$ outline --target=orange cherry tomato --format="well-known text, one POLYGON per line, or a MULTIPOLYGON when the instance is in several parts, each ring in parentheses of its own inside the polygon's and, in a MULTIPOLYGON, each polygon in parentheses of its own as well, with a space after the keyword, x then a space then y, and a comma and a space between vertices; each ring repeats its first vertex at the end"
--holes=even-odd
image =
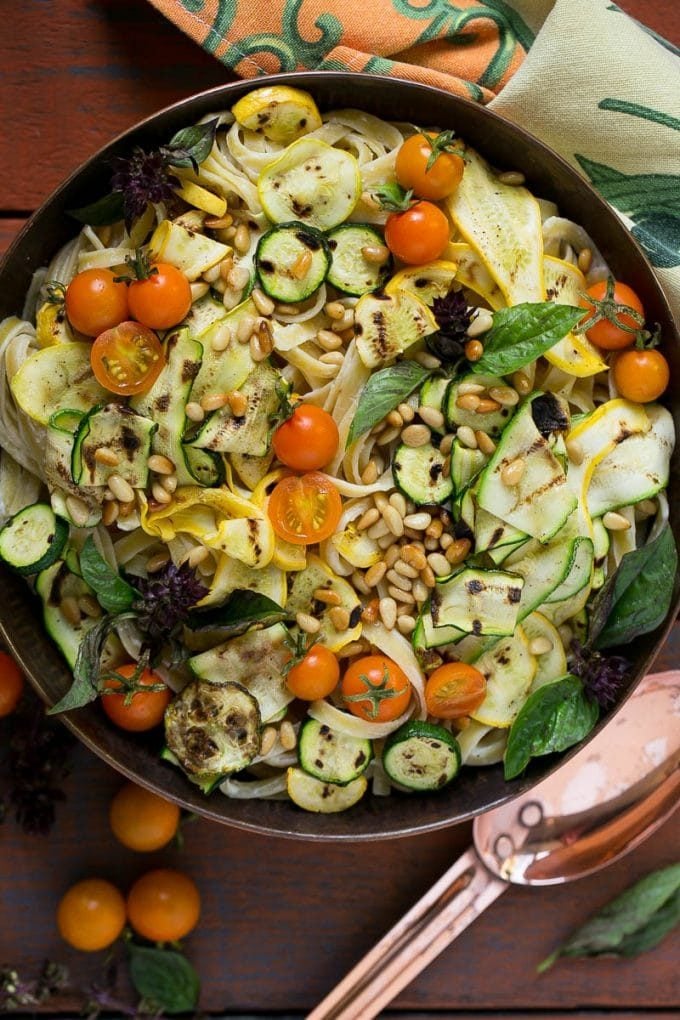
MULTIPOLYGON (((162 678, 151 670, 145 669, 136 682, 143 687, 163 684, 163 690, 139 691, 132 692, 128 705, 126 701, 127 695, 124 691, 124 684, 112 677, 105 681, 104 687, 115 691, 120 689, 123 693, 101 694, 101 704, 106 714, 116 725, 125 730, 133 732, 142 732, 155 727, 163 721, 165 710, 172 697, 172 692, 163 683, 162 678)), ((115 672, 126 678, 132 678, 138 666, 131 663, 116 667, 115 672)))
POLYGON ((5 652, 0 652, 0 718, 10 715, 16 708, 24 689, 24 678, 18 666, 11 656, 5 652))
POLYGON ((180 810, 177 805, 129 781, 114 795, 109 808, 109 821, 112 832, 119 842, 130 849, 140 852, 150 852, 160 849, 170 842, 176 835, 180 820, 180 810))
POLYGON ((354 661, 344 674, 341 688, 344 701, 351 713, 369 722, 384 722, 396 719, 406 711, 411 700, 412 686, 407 676, 394 661, 382 655, 370 655, 354 661))
POLYGON ((135 280, 129 284, 128 299, 131 316, 146 326, 158 330, 168 329, 184 319, 191 307, 192 301, 190 284, 186 276, 174 266, 166 263, 153 263, 149 277, 141 280, 135 280))
POLYGON ((69 321, 74 328, 87 336, 96 336, 102 332, 117 325, 129 317, 127 287, 125 283, 115 281, 115 275, 110 269, 88 269, 77 274, 68 285, 65 294, 65 309, 69 321))
POLYGON ((92 345, 90 357, 93 372, 98 382, 105 388, 118 395, 132 395, 147 391, 154 383, 165 364, 163 349, 157 335, 139 322, 125 321, 97 336, 92 345))
POLYGON ((200 917, 201 903, 199 891, 191 878, 176 870, 164 868, 150 871, 141 876, 130 889, 127 900, 127 910, 130 923, 137 934, 154 942, 172 942, 182 938, 194 929, 200 917))
POLYGON ((410 189, 421 198, 435 201, 439 201, 449 196, 458 188, 463 176, 465 165, 463 158, 457 154, 441 151, 428 171, 427 166, 433 150, 432 142, 437 136, 433 134, 415 134, 406 140, 400 147, 397 153, 395 167, 397 181, 404 189, 410 189))
POLYGON ((286 677, 287 686, 297 698, 308 701, 312 701, 326 697, 334 690, 338 683, 340 675, 338 660, 332 652, 322 645, 313 645, 301 661, 290 670, 286 677))
MULTIPOLYGON (((607 318, 602 319, 586 330, 586 337, 601 350, 617 350, 632 346, 636 338, 635 333, 620 328, 617 322, 635 331, 642 326, 629 314, 617 310, 616 305, 624 305, 635 310, 644 321, 644 308, 636 293, 626 284, 615 281, 610 310, 614 322, 607 318)), ((603 280, 588 288, 587 295, 596 300, 590 303, 586 295, 579 300, 580 306, 589 310, 591 314, 598 308, 596 302, 607 301, 607 281, 603 280)), ((589 317, 585 317, 582 321, 587 323, 589 317)))
POLYGON ((296 406, 291 416, 276 429, 273 436, 273 447, 277 457, 283 464, 297 471, 312 471, 323 467, 331 461, 337 450, 339 439, 339 432, 333 417, 323 409, 313 405, 303 403, 296 406))
POLYGON ((436 669, 428 678, 425 689, 425 699, 429 714, 441 719, 453 719, 470 714, 483 702, 486 692, 486 680, 483 674, 473 666, 460 662, 452 662, 436 669))
POLYGON ((395 256, 403 262, 412 265, 419 265, 435 260, 441 256, 450 238, 450 229, 448 221, 442 210, 428 201, 420 201, 404 212, 393 213, 388 217, 385 228, 385 239, 386 243, 395 256))
POLYGON ((126 916, 125 901, 118 889, 108 881, 100 879, 87 879, 77 883, 66 892, 57 908, 57 927, 62 938, 73 947, 79 950, 93 952, 109 947, 119 936, 125 926, 126 916))
POLYGON ((299 476, 290 476, 283 479, 276 485, 269 499, 267 511, 274 530, 278 536, 296 545, 306 545, 320 542, 329 537, 336 530, 342 511, 342 501, 337 488, 328 477, 318 472, 312 472, 299 476))
POLYGON ((635 349, 624 352, 617 356, 612 369, 615 385, 620 395, 626 399, 640 403, 655 401, 667 388, 670 378, 668 362, 662 353, 655 349, 635 349))

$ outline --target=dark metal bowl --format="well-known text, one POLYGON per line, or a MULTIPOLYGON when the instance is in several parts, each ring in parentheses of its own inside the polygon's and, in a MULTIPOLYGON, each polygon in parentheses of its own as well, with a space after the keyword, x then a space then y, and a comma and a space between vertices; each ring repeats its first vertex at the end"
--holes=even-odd
MULTIPOLYGON (((567 163, 530 134, 480 106, 430 87, 375 76, 315 72, 273 76, 266 81, 294 83, 311 92, 322 110, 357 107, 386 118, 454 129, 500 169, 522 170, 533 193, 557 202, 561 213, 586 227, 616 275, 632 285, 643 301, 650 322, 659 322, 674 382, 668 396, 677 424, 680 401, 680 343, 670 310, 652 270, 640 248, 609 207, 567 163)), ((434 829, 472 817, 533 786, 560 765, 556 756, 535 760, 523 778, 506 784, 500 766, 465 770, 451 787, 430 796, 367 797, 347 813, 319 816, 301 811, 289 802, 235 801, 216 793, 207 799, 176 770, 158 760, 158 737, 140 739, 114 728, 96 704, 65 716, 64 721, 87 746, 120 772, 197 813, 223 823, 278 836, 314 839, 380 839, 434 829)), ((94 200, 108 191, 111 157, 128 153, 135 144, 148 148, 166 142, 174 132, 210 112, 229 107, 256 84, 239 82, 210 90, 165 109, 114 140, 80 168, 47 199, 18 236, 0 267, 0 317, 20 313, 33 270, 47 263, 57 249, 77 232, 77 225, 65 212, 94 200)), ((71 675, 42 626, 40 609, 23 580, 3 569, 0 630, 41 697, 54 704, 70 685, 71 675)), ((644 674, 672 624, 678 599, 667 623, 655 633, 637 641, 630 651, 636 669, 625 698, 644 674)), ((671 507, 678 490, 678 458, 672 466, 671 507)), ((680 527, 677 513, 671 513, 677 541, 680 527)))

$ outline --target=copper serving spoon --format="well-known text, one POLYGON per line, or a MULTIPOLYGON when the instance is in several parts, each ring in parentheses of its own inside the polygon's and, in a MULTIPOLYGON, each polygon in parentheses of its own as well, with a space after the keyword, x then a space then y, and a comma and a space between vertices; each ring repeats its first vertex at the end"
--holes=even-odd
POLYGON ((322 1001, 309 1015, 307 1020, 371 1020, 507 888, 509 883, 538 886, 560 883, 587 876, 630 852, 667 820, 680 803, 680 671, 648 675, 608 725, 584 749, 531 791, 475 818, 473 829, 473 845, 322 1001))

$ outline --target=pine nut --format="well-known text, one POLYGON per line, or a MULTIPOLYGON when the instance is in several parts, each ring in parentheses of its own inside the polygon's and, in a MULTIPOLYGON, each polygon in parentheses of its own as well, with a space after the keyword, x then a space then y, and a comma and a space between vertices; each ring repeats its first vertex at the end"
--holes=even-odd
POLYGON ((128 503, 134 500, 135 495, 134 490, 130 484, 119 474, 113 472, 108 479, 108 486, 116 499, 123 503, 128 503))
POLYGON ((510 186, 522 186, 525 182, 525 178, 524 174, 518 171, 505 171, 507 172, 502 172, 497 175, 497 180, 501 183, 510 186))
POLYGON ((450 572, 450 566, 449 562, 443 554, 438 552, 433 552, 428 557, 428 562, 436 576, 447 576, 450 572))
POLYGON ((437 539, 431 538, 425 538, 424 544, 427 552, 432 552, 436 551, 439 547, 439 543, 437 539))
POLYGON ((351 574, 351 581, 355 589, 363 595, 369 595, 371 591, 366 582, 363 574, 357 570, 351 574))
POLYGON ((254 333, 250 338, 249 342, 250 352, 253 361, 257 363, 263 361, 268 355, 262 350, 258 336, 254 333))
POLYGON ((378 599, 372 599, 364 608, 361 614, 361 621, 368 623, 373 623, 377 622, 379 614, 379 603, 378 599))
POLYGON ((404 636, 408 635, 414 631, 416 626, 416 620, 411 616, 407 614, 403 614, 398 617, 397 622, 397 628, 404 636))
POLYGON ((389 500, 390 505, 396 509, 402 518, 407 514, 407 505, 406 500, 402 493, 398 492, 395 492, 390 495, 389 500))
POLYGON ((400 428, 396 427, 391 427, 381 432, 381 433, 376 441, 376 445, 381 446, 387 445, 399 436, 400 432, 400 428))
POLYGON ((394 585, 388 585, 388 595, 390 596, 398 602, 402 602, 411 605, 415 605, 415 598, 410 591, 406 591, 394 585))
POLYGON ((229 277, 233 267, 233 256, 229 255, 220 262, 219 266, 220 276, 226 283, 229 281, 229 277))
POLYGON ((429 429, 426 425, 416 424, 412 424, 403 429, 401 436, 402 441, 408 446, 412 448, 419 448, 429 443, 431 438, 431 434, 429 429))
POLYGON ((424 423, 433 429, 438 430, 442 428, 444 424, 444 416, 441 411, 431 407, 423 406, 418 408, 418 414, 424 423))
POLYGON ((296 733, 292 724, 290 721, 286 720, 281 723, 279 730, 279 741, 283 750, 291 751, 296 747, 297 741, 296 733))
POLYGON ((516 486, 520 481, 525 471, 526 463, 522 457, 518 457, 502 467, 500 474, 500 478, 503 484, 509 487, 516 486))
POLYGON ((404 519, 396 508, 389 504, 383 511, 383 518, 392 534, 397 537, 401 537, 404 532, 404 519))
POLYGON ((248 343, 249 340, 255 328, 255 318, 251 315, 244 315, 239 320, 236 326, 236 333, 237 341, 242 344, 248 343))
POLYGON ((331 351, 324 354, 319 357, 319 361, 324 364, 341 366, 344 362, 344 355, 338 350, 334 351, 331 351))
MULTIPOLYGON (((130 516, 135 508, 135 501, 130 501, 128 502, 120 502, 119 515, 122 519, 130 516)), ((152 500, 149 503, 149 509, 153 509, 157 508, 158 504, 155 504, 152 500)))
POLYGON ((194 303, 207 294, 210 288, 208 283, 203 280, 190 283, 191 302, 194 303))
POLYGON ((317 633, 320 630, 321 622, 305 612, 298 612, 295 617, 297 625, 304 631, 311 634, 317 633))
POLYGON ((428 512, 421 511, 406 516, 403 521, 404 525, 417 531, 423 531, 432 523, 432 517, 428 512))
POLYGON ((185 411, 186 417, 195 422, 200 422, 204 420, 205 414, 200 404, 196 402, 190 402, 185 405, 185 411))
POLYGON ((593 256, 592 250, 587 247, 581 250, 578 255, 577 262, 578 267, 583 274, 587 274, 591 267, 593 256))
POLYGON ((266 726, 261 735, 260 748, 260 756, 266 757, 273 748, 276 741, 277 732, 274 726, 266 726))
POLYGON ((491 387, 489 391, 489 396, 498 403, 503 406, 515 406, 518 402, 519 398, 517 392, 510 387, 491 387))
POLYGON ((440 546, 445 552, 449 547, 453 543, 454 539, 452 535, 448 533, 444 533, 440 539, 440 546))
POLYGON ((120 458, 114 450, 106 447, 100 447, 95 450, 94 457, 95 461, 98 463, 110 466, 117 466, 120 462, 120 458))
POLYGON ((367 643, 361 640, 349 643, 339 650, 338 657, 344 659, 353 657, 360 654, 365 654, 368 648, 367 643))
POLYGON ((269 321, 265 319, 261 319, 257 327, 257 334, 260 347, 263 352, 267 355, 271 353, 274 347, 273 338, 269 321))
POLYGON ((466 538, 455 539, 446 551, 445 557, 451 565, 456 565, 460 563, 466 558, 472 548, 470 540, 466 538))
POLYGON ((374 493, 373 497, 375 505, 381 513, 389 503, 389 500, 387 496, 384 492, 379 491, 379 492, 374 493))
POLYGON ((119 511, 119 504, 114 499, 105 503, 102 513, 102 524, 107 527, 111 526, 115 522, 118 517, 119 511))
POLYGON ((227 349, 230 345, 232 339, 230 326, 224 324, 217 329, 212 337, 211 344, 212 350, 219 353, 227 349))
POLYGON ((236 290, 241 291, 250 281, 250 272, 246 267, 234 265, 229 273, 228 280, 229 285, 236 290))
POLYGON ((170 492, 157 481, 153 481, 151 488, 151 494, 153 499, 160 504, 169 504, 172 500, 172 496, 170 492))
POLYGON ((478 395, 484 393, 485 387, 481 384, 470 382, 461 382, 458 387, 458 395, 474 394, 478 395))
POLYGON ((475 413, 482 414, 492 413, 501 409, 499 403, 494 400, 487 398, 481 398, 477 407, 475 413))
POLYGON ((377 480, 378 474, 377 466, 374 460, 369 460, 366 466, 361 473, 361 482, 365 485, 371 485, 377 480))
POLYGON ((424 368, 433 370, 438 368, 441 366, 441 362, 438 358, 426 351, 419 351, 414 356, 414 360, 418 362, 424 368))
POLYGON ((397 616, 397 607, 395 599, 390 597, 385 597, 380 599, 379 604, 379 611, 380 617, 384 625, 388 630, 392 630, 396 624, 397 616))
POLYGON ((248 399, 241 391, 235 390, 227 394, 227 400, 232 413, 236 417, 244 417, 248 408, 248 399))
POLYGON ((336 606, 329 611, 328 615, 336 631, 341 632, 345 631, 349 628, 350 622, 350 615, 347 609, 339 606, 336 606))
POLYGON ((79 597, 77 601, 78 607, 82 614, 91 618, 94 619, 98 618, 102 616, 102 610, 96 598, 90 595, 86 594, 79 597))
POLYGON ((427 564, 427 560, 423 552, 411 544, 406 544, 401 547, 400 553, 403 561, 417 571, 421 571, 427 564))
POLYGON ((228 402, 226 393, 218 393, 214 394, 210 394, 203 397, 200 402, 201 408, 206 412, 211 412, 223 408, 228 402))
POLYGON ((61 613, 69 624, 74 627, 79 627, 81 623, 81 613, 76 598, 72 596, 66 596, 61 600, 60 607, 61 613))
MULTIPOLYGON (((78 497, 73 495, 66 496, 66 509, 68 514, 75 526, 82 526, 86 524, 90 516, 90 510, 86 503, 78 497)), ((134 491, 132 497, 134 499, 134 491)))
POLYGON ((431 588, 435 587, 436 579, 434 572, 429 564, 426 564, 424 568, 420 572, 420 580, 425 584, 427 588, 431 588))
POLYGON ((400 551, 396 545, 392 545, 387 551, 383 559, 387 567, 393 567, 399 557, 400 551))
POLYGON ((529 644, 529 651, 531 654, 536 656, 548 653, 553 650, 553 644, 546 636, 540 636, 531 640, 529 644))
POLYGON ((242 223, 237 228, 234 237, 234 247, 239 253, 243 254, 248 251, 251 243, 250 231, 247 225, 242 223))
POLYGON ((361 252, 364 258, 369 264, 382 265, 389 259, 389 249, 383 245, 367 245, 361 248, 361 252))
POLYGON ((377 540, 386 536, 391 531, 385 519, 383 518, 367 529, 367 534, 370 539, 377 540))
POLYGON ((397 409, 403 420, 407 424, 413 421, 415 414, 415 410, 406 402, 399 404, 397 409))
POLYGON ((475 393, 466 393, 457 397, 456 402, 457 407, 462 410, 468 410, 473 412, 477 411, 482 399, 475 393))
POLYGON ((434 519, 430 525, 427 528, 425 533, 428 538, 439 539, 443 531, 443 522, 439 519, 434 519))
POLYGON ((203 276, 203 280, 210 284, 216 283, 220 276, 220 263, 204 271, 202 275, 203 276))
POLYGON ((531 383, 529 378, 525 373, 518 371, 513 374, 512 379, 513 385, 515 389, 520 396, 525 396, 531 391, 531 383))
POLYGON ((651 499, 644 499, 638 503, 636 509, 638 509, 643 516, 647 517, 656 515, 657 510, 657 506, 655 501, 651 499))
POLYGON ((484 309, 477 312, 473 317, 466 331, 467 337, 474 338, 480 336, 490 330, 493 325, 493 318, 491 313, 484 309))
POLYGON ((210 229, 223 229, 231 226, 234 222, 233 217, 227 213, 220 217, 209 217, 205 219, 204 226, 210 229))
POLYGON ((146 569, 147 573, 152 574, 157 572, 164 568, 170 561, 170 555, 166 552, 160 552, 148 558, 146 562, 146 569))
POLYGON ((299 314, 301 310, 299 305, 284 303, 280 303, 276 305, 275 313, 282 315, 295 315, 299 314))
POLYGON ((337 606, 341 604, 341 597, 335 590, 323 588, 319 588, 314 591, 314 599, 327 605, 333 606, 337 606))
POLYGON ((395 572, 403 576, 412 580, 416 579, 419 575, 419 570, 405 561, 406 560, 400 558, 396 560, 393 568, 395 572))
POLYGON ((260 288, 254 287, 250 296, 258 311, 262 315, 269 316, 274 312, 275 304, 260 288))
POLYGON ((495 451, 496 445, 492 439, 488 435, 488 434, 481 430, 475 430, 474 434, 477 441, 478 448, 486 455, 492 455, 495 451))
POLYGON ((404 591, 410 591, 413 583, 413 579, 402 576, 393 568, 386 573, 386 580, 392 585, 404 591))
POLYGON ((565 443, 566 450, 570 461, 575 465, 578 466, 583 463, 585 456, 585 452, 580 442, 575 439, 567 439, 565 443))
POLYGON ((470 426, 462 425, 457 429, 457 437, 460 443, 464 446, 471 449, 477 449, 478 444, 475 432, 470 426))
POLYGON ((484 351, 483 345, 479 340, 471 339, 465 344, 464 351, 466 359, 473 363, 478 361, 482 358, 484 351))
POLYGON ((451 452, 453 444, 454 438, 453 434, 448 434, 444 436, 439 445, 439 449, 440 453, 444 456, 448 456, 451 452))
POLYGON ((412 592, 417 604, 420 604, 426 601, 429 595, 429 590, 422 580, 418 579, 413 583, 412 592))
POLYGON ((386 415, 386 420, 389 425, 399 427, 399 428, 403 427, 404 423, 403 419, 401 415, 398 410, 393 410, 386 415))
POLYGON ((320 347, 326 351, 336 351, 342 346, 342 342, 338 335, 330 330, 323 329, 318 331, 317 336, 317 340, 320 347))
POLYGON ((313 258, 311 251, 305 248, 296 259, 291 268, 290 271, 294 279, 301 280, 305 278, 311 269, 313 258))
POLYGON ((354 326, 354 311, 351 309, 345 309, 344 313, 341 319, 335 320, 332 324, 332 329, 340 334, 354 326))
POLYGON ((360 518, 356 526, 358 531, 362 531, 366 530, 375 524, 380 518, 380 513, 376 507, 372 507, 364 512, 360 518))
POLYGON ((623 531, 628 530, 631 526, 630 522, 627 518, 620 514, 615 512, 609 511, 603 515, 602 522, 606 529, 612 531, 623 531))
POLYGON ((240 303, 241 297, 240 292, 236 291, 231 288, 225 288, 222 302, 226 310, 230 311, 236 307, 240 303))
POLYGON ((342 319, 345 313, 345 307, 340 301, 333 301, 327 303, 325 306, 325 311, 329 318, 336 320, 342 319))

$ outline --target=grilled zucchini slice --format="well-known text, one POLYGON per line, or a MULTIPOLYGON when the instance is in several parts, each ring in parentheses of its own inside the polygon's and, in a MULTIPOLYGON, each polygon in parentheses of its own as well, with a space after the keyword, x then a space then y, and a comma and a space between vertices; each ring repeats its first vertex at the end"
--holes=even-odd
POLYGON ((321 232, 301 222, 291 222, 275 226, 260 238, 255 255, 255 266, 261 288, 273 300, 284 303, 299 303, 309 298, 317 291, 328 275, 331 264, 331 253, 328 242, 321 232))

